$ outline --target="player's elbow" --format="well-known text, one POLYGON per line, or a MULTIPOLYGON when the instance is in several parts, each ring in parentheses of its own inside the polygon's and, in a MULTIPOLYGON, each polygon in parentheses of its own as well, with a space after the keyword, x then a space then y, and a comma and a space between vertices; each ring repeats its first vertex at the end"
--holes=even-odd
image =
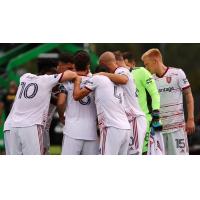
POLYGON ((120 84, 124 85, 128 83, 128 78, 124 78, 124 77, 120 79, 119 78, 118 84, 120 84))

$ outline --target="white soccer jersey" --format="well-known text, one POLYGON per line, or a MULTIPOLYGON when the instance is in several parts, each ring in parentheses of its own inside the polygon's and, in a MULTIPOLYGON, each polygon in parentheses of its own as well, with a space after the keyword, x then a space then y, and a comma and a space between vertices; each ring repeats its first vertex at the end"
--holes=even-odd
POLYGON ((88 80, 85 87, 90 90, 94 92, 95 96, 95 100, 97 111, 99 127, 101 128, 108 127, 114 127, 120 129, 130 129, 130 126, 127 118, 125 113, 124 106, 123 90, 121 86, 117 85, 110 81, 110 79, 104 76, 100 75, 96 75, 94 76, 88 80))
POLYGON ((145 115, 142 111, 139 105, 138 99, 137 96, 137 92, 135 84, 133 79, 132 78, 130 73, 129 70, 123 67, 118 67, 115 71, 114 73, 117 74, 122 75, 126 75, 128 77, 128 81, 127 84, 123 85, 122 86, 122 87, 124 91, 124 96, 125 106, 126 112, 128 116, 128 118, 140 116, 145 116, 145 115))
MULTIPOLYGON (((75 139, 92 140, 96 140, 97 138, 97 125, 96 121, 97 117, 96 108, 94 101, 94 94, 92 93, 85 97, 81 100, 77 101, 74 100, 73 95, 74 85, 72 82, 68 82, 64 84, 64 86, 67 92, 67 105, 65 113, 65 125, 63 130, 64 134, 65 134, 75 139)), ((87 76, 82 76, 81 88, 83 88, 87 82, 87 80, 91 77, 87 76)))
POLYGON ((31 126, 36 124, 41 125, 45 125, 50 101, 51 91, 54 86, 58 83, 61 77, 61 74, 57 75, 47 75, 37 76, 29 73, 25 73, 20 79, 20 84, 17 91, 16 98, 10 113, 5 123, 4 127, 4 131, 6 130, 10 130, 10 127, 24 127, 31 126))
POLYGON ((183 106, 183 100, 182 91, 187 88, 191 86, 190 85, 183 70, 175 68, 168 67, 162 77, 159 77, 155 75, 154 74, 154 78, 160 94, 161 107, 160 108, 160 114, 163 125, 163 133, 168 132, 173 132, 180 128, 184 127, 185 125, 184 113, 183 106))

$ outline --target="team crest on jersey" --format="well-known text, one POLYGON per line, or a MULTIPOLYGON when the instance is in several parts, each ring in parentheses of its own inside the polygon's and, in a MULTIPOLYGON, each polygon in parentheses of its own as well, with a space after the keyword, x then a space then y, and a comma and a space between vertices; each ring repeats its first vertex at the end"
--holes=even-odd
POLYGON ((166 77, 166 80, 168 84, 171 83, 172 77, 166 77))

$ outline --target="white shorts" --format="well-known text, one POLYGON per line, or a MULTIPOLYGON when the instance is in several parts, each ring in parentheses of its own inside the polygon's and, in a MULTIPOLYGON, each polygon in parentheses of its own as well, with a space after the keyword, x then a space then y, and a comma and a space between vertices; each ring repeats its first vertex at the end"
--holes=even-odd
POLYGON ((129 146, 130 130, 117 129, 117 128, 112 127, 108 127, 106 128, 100 129, 100 154, 103 155, 127 155, 128 147, 129 146))
MULTIPOLYGON (((155 134, 153 135, 150 134, 150 136, 148 146, 148 150, 147 155, 165 155, 165 150, 163 136, 161 132, 155 132, 155 134)), ((152 128, 151 131, 153 131, 152 128)))
POLYGON ((165 151, 166 155, 189 155, 189 149, 188 145, 187 134, 183 128, 178 129, 180 130, 174 132, 168 133, 163 133, 164 144, 165 146, 165 151))
POLYGON ((6 153, 8 155, 41 155, 44 153, 43 140, 43 126, 39 125, 34 125, 29 127, 11 128, 11 130, 7 131, 4 132, 5 143, 6 153))
POLYGON ((68 136, 64 134, 63 137, 62 151, 62 155, 97 155, 98 153, 99 145, 99 141, 97 140, 87 140, 75 139, 68 136))
POLYGON ((145 137, 146 133, 147 125, 147 121, 145 116, 139 116, 135 118, 130 123, 131 129, 131 133, 128 151, 128 155, 142 155, 142 151, 145 137))

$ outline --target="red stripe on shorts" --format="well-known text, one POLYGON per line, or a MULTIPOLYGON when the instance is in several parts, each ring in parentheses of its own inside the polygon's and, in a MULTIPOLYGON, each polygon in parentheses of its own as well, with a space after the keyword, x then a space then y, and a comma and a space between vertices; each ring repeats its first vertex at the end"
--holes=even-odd
POLYGON ((41 155, 44 155, 44 151, 43 138, 43 133, 42 126, 41 125, 37 125, 38 132, 38 136, 40 148, 40 151, 41 155))

